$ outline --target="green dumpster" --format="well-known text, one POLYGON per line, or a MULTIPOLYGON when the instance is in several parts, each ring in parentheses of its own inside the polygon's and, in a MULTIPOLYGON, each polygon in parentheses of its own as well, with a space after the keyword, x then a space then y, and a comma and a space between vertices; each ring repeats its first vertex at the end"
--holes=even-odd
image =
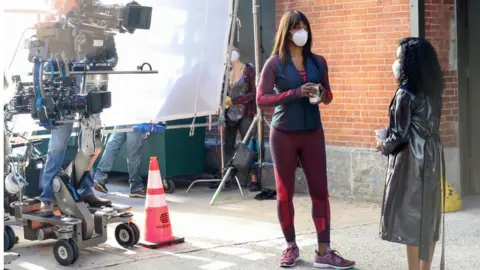
MULTIPOLYGON (((205 139, 205 127, 196 127, 193 137, 189 135, 190 128, 168 129, 163 133, 153 133, 147 138, 147 142, 143 145, 142 152, 142 158, 140 168, 142 176, 148 176, 149 162, 151 156, 156 156, 158 160, 162 177, 166 178, 183 175, 198 174, 203 173, 205 162, 205 149, 204 145, 205 139)), ((124 143, 111 171, 128 173, 127 166, 127 156, 126 147, 124 143)), ((185 119, 183 120, 168 121, 166 126, 184 125, 188 125, 192 123, 192 119, 185 119)), ((206 123, 206 117, 202 117, 195 120, 196 123, 206 123)), ((99 155, 95 167, 101 158, 99 155)))
MULTIPOLYGON (((149 162, 150 157, 156 156, 158 160, 162 177, 167 178, 177 176, 203 173, 205 166, 205 127, 196 127, 193 137, 189 135, 190 128, 168 129, 162 133, 152 133, 148 138, 142 149, 142 158, 140 168, 142 176, 148 176, 149 162)), ((127 157, 125 144, 117 157, 112 170, 114 172, 128 173, 126 157, 127 157)), ((76 149, 77 136, 72 136, 69 141, 68 147, 66 153, 64 166, 74 158, 77 148, 76 149)), ((184 119, 182 120, 168 121, 166 126, 184 125, 188 125, 192 123, 192 119, 184 119)), ((37 147, 42 154, 47 154, 49 138, 43 139, 43 143, 37 147)), ((195 120, 196 124, 206 123, 206 117, 200 117, 195 120)), ((51 133, 47 130, 37 131, 35 135, 45 135, 51 133)), ((103 153, 104 148, 93 166, 96 167, 103 153)), ((107 127, 107 129, 113 129, 113 127, 107 127)))

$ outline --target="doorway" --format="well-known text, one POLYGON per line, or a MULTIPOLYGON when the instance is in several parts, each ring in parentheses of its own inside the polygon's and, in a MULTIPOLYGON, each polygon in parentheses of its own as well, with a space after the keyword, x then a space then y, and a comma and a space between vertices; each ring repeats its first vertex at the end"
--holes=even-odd
POLYGON ((476 0, 457 0, 457 12, 459 56, 458 68, 459 90, 460 124, 460 134, 461 172, 462 194, 467 195, 480 194, 480 92, 480 49, 480 15, 480 1, 476 0))

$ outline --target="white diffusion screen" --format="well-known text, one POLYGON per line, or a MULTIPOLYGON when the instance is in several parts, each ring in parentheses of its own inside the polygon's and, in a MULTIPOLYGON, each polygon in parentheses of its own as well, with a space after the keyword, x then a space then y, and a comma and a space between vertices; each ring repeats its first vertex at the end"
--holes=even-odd
POLYGON ((139 4, 153 7, 151 26, 150 30, 138 30, 133 34, 120 34, 116 36, 117 51, 119 58, 116 70, 131 70, 144 62, 149 62, 154 70, 158 70, 160 74, 146 75, 110 75, 109 88, 112 93, 112 107, 102 112, 102 123, 109 126, 113 125, 142 123, 152 121, 156 122, 214 114, 218 112, 222 84, 225 68, 232 7, 231 1, 223 0, 176 0, 172 1, 142 0, 139 4))
MULTIPOLYGON (((115 71, 132 71, 145 62, 151 63, 153 70, 158 70, 159 74, 109 75, 109 89, 112 93, 112 106, 101 114, 102 124, 107 126, 124 125, 180 119, 214 114, 218 113, 223 77, 224 76, 232 9, 232 0, 137 0, 141 5, 153 7, 150 30, 136 30, 133 34, 125 33, 115 35, 116 46, 119 59, 115 71)), ((27 15, 11 14, 9 18, 12 23, 11 30, 15 32, 15 37, 7 40, 9 44, 6 57, 10 60, 19 37, 26 27, 31 26, 35 23, 36 15, 27 15)), ((27 61, 28 49, 20 48, 9 75, 32 71, 33 65, 27 61)), ((16 121, 10 125, 17 132, 42 130, 29 115, 16 115, 16 121)), ((132 1, 118 0, 102 0, 102 4, 125 4, 132 1)), ((8 62, 4 61, 4 68, 8 69, 8 62)), ((32 36, 31 30, 25 37, 32 36)), ((21 0, 29 2, 38 0, 21 0)), ((31 81, 31 77, 25 79, 31 81)), ((5 91, 2 96, 6 97, 5 91)))

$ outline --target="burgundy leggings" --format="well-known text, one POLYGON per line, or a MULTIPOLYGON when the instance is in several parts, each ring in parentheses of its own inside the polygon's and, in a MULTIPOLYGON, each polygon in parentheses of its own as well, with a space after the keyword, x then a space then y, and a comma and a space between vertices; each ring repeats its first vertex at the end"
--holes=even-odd
POLYGON ((295 242, 294 215, 293 197, 295 186, 295 174, 297 167, 297 162, 299 159, 304 172, 312 202, 312 215, 319 243, 330 243, 330 208, 328 194, 325 143, 323 130, 322 128, 312 131, 284 131, 272 127, 270 134, 271 150, 273 160, 276 183, 278 206, 278 215, 281 227, 287 242, 295 242))

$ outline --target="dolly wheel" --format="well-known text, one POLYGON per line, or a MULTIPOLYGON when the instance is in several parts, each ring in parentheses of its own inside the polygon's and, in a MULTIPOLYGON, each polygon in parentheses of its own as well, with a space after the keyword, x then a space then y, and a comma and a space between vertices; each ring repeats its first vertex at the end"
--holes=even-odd
POLYGON ((8 238, 8 245, 6 245, 5 239, 4 242, 4 250, 7 251, 12 249, 16 243, 17 242, 16 240, 17 238, 13 229, 8 225, 7 224, 4 228, 4 237, 7 238, 8 238))
POLYGON ((10 238, 7 231, 5 229, 4 232, 4 251, 8 251, 10 247, 11 243, 10 242, 10 238))
POLYGON ((167 194, 173 194, 175 190, 175 185, 173 181, 174 180, 168 179, 165 181, 164 182, 164 189, 167 194))
POLYGON ((125 248, 129 248, 133 246, 135 243, 135 233, 133 228, 127 223, 122 223, 117 226, 115 230, 115 236, 117 243, 121 246, 125 248))
POLYGON ((69 242, 72 246, 74 253, 74 258, 72 262, 72 264, 75 263, 79 256, 79 251, 78 247, 76 243, 73 239, 69 239, 69 242))
POLYGON ((135 223, 131 222, 130 221, 129 226, 133 229, 135 236, 134 240, 135 240, 133 245, 139 244, 138 243, 140 239, 140 231, 138 227, 135 223))
POLYGON ((73 264, 75 257, 75 253, 74 248, 70 242, 68 241, 70 240, 61 239, 56 242, 53 248, 53 250, 54 256, 58 263, 63 266, 67 266, 73 264))

